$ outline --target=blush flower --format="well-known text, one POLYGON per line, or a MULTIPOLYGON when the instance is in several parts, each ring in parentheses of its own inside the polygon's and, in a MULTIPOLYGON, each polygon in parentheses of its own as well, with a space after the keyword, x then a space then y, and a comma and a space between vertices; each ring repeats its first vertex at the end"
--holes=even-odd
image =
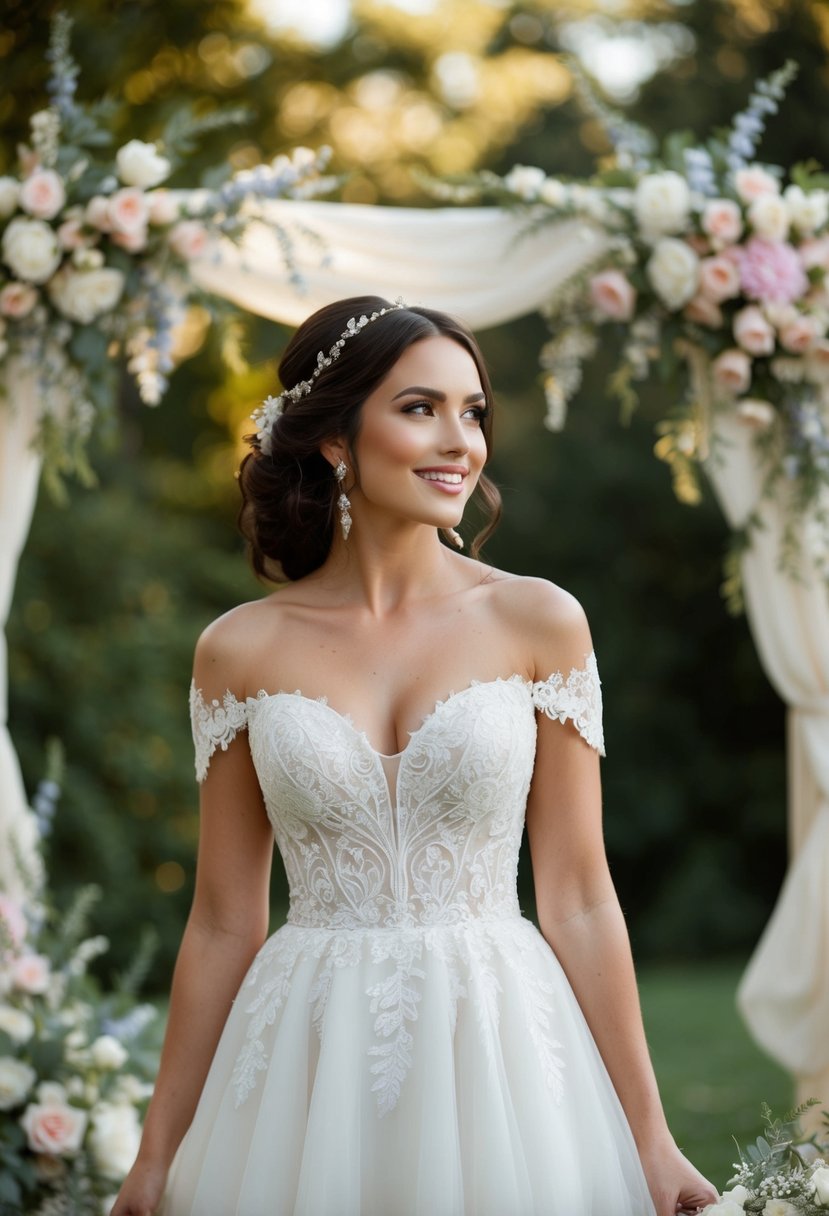
POLYGON ((771 301, 790 302, 802 296, 808 288, 809 284, 796 250, 786 242, 771 241, 758 237, 753 237, 739 250, 740 278, 743 291, 748 298, 764 302, 771 301))
POLYGON ((15 282, 9 282, 0 291, 0 315, 16 319, 27 316, 32 310, 37 302, 38 294, 35 288, 30 284, 15 282))
POLYGON ((684 308, 683 315, 689 320, 712 329, 717 329, 722 327, 724 320, 722 311, 718 305, 703 295, 698 293, 684 308))
POLYGON ((113 231, 124 234, 132 234, 146 229, 149 216, 149 210, 145 194, 137 187, 125 187, 115 192, 108 200, 107 213, 109 222, 113 231))
POLYGON ((761 356, 771 354, 775 344, 775 330, 757 306, 750 306, 741 310, 734 316, 733 331, 737 342, 742 349, 753 356, 761 356))
POLYGON ((718 386, 730 393, 735 394, 744 392, 749 386, 751 379, 751 360, 745 352, 736 348, 732 348, 723 352, 713 361, 711 369, 713 377, 718 386))
POLYGON ((51 219, 59 213, 66 200, 65 188, 59 175, 52 170, 38 168, 22 183, 19 195, 19 206, 37 219, 51 219))
POLYGON ((716 304, 739 295, 740 285, 740 271, 731 258, 719 255, 703 259, 700 264, 699 273, 699 288, 702 295, 716 304))
POLYGON ((83 1111, 67 1104, 55 1102, 48 1104, 35 1103, 28 1105, 20 1122, 26 1133, 29 1147, 34 1152, 62 1155, 75 1153, 80 1148, 89 1116, 83 1111))
POLYGON ((594 276, 590 283, 590 297, 593 304, 602 315, 612 320, 627 321, 631 319, 635 308, 636 292, 626 277, 617 270, 609 269, 594 276))
POLYGON ((723 199, 715 199, 706 204, 701 221, 702 227, 710 239, 713 247, 719 249, 736 242, 742 234, 743 228, 742 214, 739 207, 733 200, 723 199))

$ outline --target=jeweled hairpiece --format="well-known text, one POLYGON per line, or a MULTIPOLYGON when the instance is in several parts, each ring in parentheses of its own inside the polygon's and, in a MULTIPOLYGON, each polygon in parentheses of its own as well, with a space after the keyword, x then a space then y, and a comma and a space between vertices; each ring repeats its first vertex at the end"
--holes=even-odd
POLYGON ((257 425, 257 439, 260 451, 265 454, 271 454, 271 433, 276 418, 283 413, 287 401, 297 401, 310 392, 316 378, 338 358, 347 340, 353 337, 369 324, 387 313, 409 307, 399 297, 392 305, 367 315, 349 319, 346 328, 330 349, 326 356, 323 351, 318 353, 316 366, 308 379, 300 381, 290 389, 285 390, 277 396, 269 395, 250 417, 257 425))

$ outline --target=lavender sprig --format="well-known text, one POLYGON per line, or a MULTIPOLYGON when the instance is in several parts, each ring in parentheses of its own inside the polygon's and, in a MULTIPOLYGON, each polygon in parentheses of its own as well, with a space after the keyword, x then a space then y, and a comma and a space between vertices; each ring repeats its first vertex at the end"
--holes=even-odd
POLYGON ((52 69, 47 85, 47 91, 52 98, 56 109, 63 119, 69 119, 77 113, 77 107, 74 100, 79 72, 79 68, 70 51, 70 38, 73 21, 71 17, 63 10, 59 10, 53 18, 50 41, 46 56, 47 60, 52 64, 52 69))
POLYGON ((623 113, 606 105, 598 95, 593 84, 575 56, 567 55, 562 58, 572 74, 576 93, 584 109, 601 124, 614 148, 620 167, 643 171, 648 168, 655 152, 656 142, 652 132, 626 118, 623 113))
POLYGON ((726 156, 728 168, 733 173, 742 168, 754 158, 757 144, 765 128, 765 115, 776 113, 790 83, 796 76, 799 69, 795 60, 787 60, 783 66, 765 79, 758 82, 750 98, 747 108, 735 116, 727 147, 726 156))

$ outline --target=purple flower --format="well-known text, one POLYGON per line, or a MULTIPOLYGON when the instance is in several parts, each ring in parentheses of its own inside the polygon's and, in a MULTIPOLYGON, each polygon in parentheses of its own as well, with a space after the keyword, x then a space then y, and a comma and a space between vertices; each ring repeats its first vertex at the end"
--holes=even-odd
POLYGON ((770 241, 760 237, 753 237, 738 251, 741 285, 747 298, 765 303, 773 301, 789 303, 805 294, 809 284, 796 250, 788 243, 770 241))

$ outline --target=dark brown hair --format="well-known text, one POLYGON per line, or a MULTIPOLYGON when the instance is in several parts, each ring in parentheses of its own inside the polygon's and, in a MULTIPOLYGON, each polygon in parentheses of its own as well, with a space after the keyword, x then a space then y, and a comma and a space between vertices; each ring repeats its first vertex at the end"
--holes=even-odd
MULTIPOLYGON (((390 310, 345 342, 337 359, 314 379, 310 392, 297 400, 288 400, 272 426, 270 454, 260 451, 256 435, 245 436, 255 449, 243 458, 238 476, 242 499, 237 523, 248 543, 253 567, 259 576, 275 582, 298 579, 320 567, 328 555, 332 541, 339 487, 330 464, 320 452, 320 444, 341 435, 352 449, 360 429, 362 405, 409 346, 427 337, 446 336, 461 345, 475 361, 488 408, 482 424, 489 459, 492 453, 492 389, 485 363, 474 337, 463 323, 444 313, 418 306, 390 310)), ((311 377, 320 352, 327 354, 351 319, 390 307, 389 302, 375 295, 345 298, 319 309, 299 327, 288 344, 279 366, 280 382, 288 389, 311 377)), ((502 511, 498 488, 482 472, 475 490, 481 495, 485 523, 470 544, 470 556, 478 558, 482 545, 496 527, 502 511)))

